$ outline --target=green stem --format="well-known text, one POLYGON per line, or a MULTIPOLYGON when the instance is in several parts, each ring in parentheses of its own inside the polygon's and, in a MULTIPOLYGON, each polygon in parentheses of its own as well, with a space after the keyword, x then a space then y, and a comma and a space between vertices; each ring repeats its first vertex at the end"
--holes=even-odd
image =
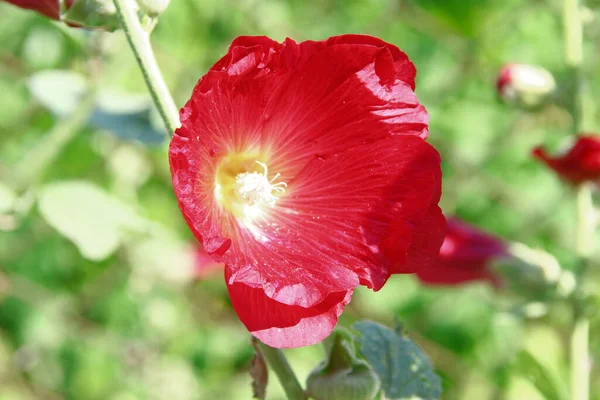
POLYGON ((573 330, 571 338, 571 346, 570 350, 571 354, 571 400, 589 400, 590 385, 589 381, 590 367, 588 351, 589 343, 589 320, 586 318, 577 318, 573 330))
POLYGON ((564 5, 563 20, 565 36, 565 60, 569 70, 571 81, 569 86, 570 90, 569 102, 573 119, 573 129, 574 133, 580 133, 584 119, 583 114, 584 100, 583 83, 583 79, 581 67, 583 60, 583 26, 580 0, 564 0, 564 5))
MULTIPOLYGON (((588 183, 589 184, 582 184, 577 191, 577 220, 578 224, 577 235, 577 253, 585 262, 583 268, 592 254, 593 247, 594 233, 596 224, 595 217, 595 213, 592 194, 594 189, 593 185, 588 183)), ((585 273, 585 270, 581 270, 580 274, 585 273)))
POLYGON ((37 144, 33 149, 26 154, 14 168, 12 173, 12 177, 9 181, 14 190, 19 192, 24 190, 41 178, 48 168, 56 159, 66 145, 86 124, 90 116, 94 109, 95 101, 95 93, 92 89, 80 103, 76 110, 66 118, 58 121, 51 131, 48 132, 37 144))
POLYGON ((583 27, 581 10, 580 5, 580 0, 564 0, 564 6, 563 19, 565 34, 565 55, 567 66, 579 68, 583 59, 583 27))
POLYGON ((585 294, 583 288, 587 266, 593 247, 593 238, 595 227, 594 211, 592 195, 593 187, 589 184, 583 184, 578 188, 577 195, 577 253, 580 258, 580 264, 577 271, 578 287, 573 297, 573 303, 574 325, 570 343, 571 365, 571 400, 589 400, 590 392, 590 372, 589 347, 589 330, 590 324, 586 313, 585 294))
MULTIPOLYGON (((577 288, 573 298, 573 311, 574 323, 570 346, 571 382, 571 393, 570 400, 589 400, 590 394, 589 345, 589 321, 586 315, 585 293, 583 287, 587 266, 592 249, 595 225, 593 213, 592 189, 590 185, 582 185, 578 188, 577 197, 577 237, 576 250, 580 260, 580 266, 577 271, 577 288)), ((564 9, 565 61, 570 70, 571 78, 571 87, 570 100, 573 123, 573 133, 580 133, 584 119, 583 110, 584 101, 582 65, 583 61, 583 26, 581 10, 581 0, 563 0, 564 9)))
POLYGON ((288 400, 305 400, 306 398, 305 394, 299 382, 281 349, 276 349, 266 345, 258 340, 258 346, 267 363, 277 376, 287 396, 288 400))
POLYGON ((142 72, 146 83, 154 102, 157 107, 166 127, 171 135, 180 125, 179 114, 176 106, 161 73, 154 55, 150 42, 149 33, 142 26, 136 12, 136 4, 135 0, 113 0, 116 8, 124 31, 126 35, 131 48, 142 72))

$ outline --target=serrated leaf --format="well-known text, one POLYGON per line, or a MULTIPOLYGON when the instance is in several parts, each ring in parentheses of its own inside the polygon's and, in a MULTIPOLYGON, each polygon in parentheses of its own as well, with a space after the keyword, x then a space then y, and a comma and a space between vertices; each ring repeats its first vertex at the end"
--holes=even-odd
POLYGON ((380 324, 370 321, 359 321, 352 326, 362 335, 356 339, 360 347, 360 351, 380 378, 386 398, 393 400, 409 399, 414 400, 436 400, 440 398, 442 392, 440 379, 434 371, 432 365, 427 356, 420 347, 409 338, 395 331, 380 324))
POLYGON ((88 87, 87 80, 83 75, 76 72, 63 70, 45 70, 35 74, 29 78, 28 87, 34 98, 42 105, 58 117, 64 118, 73 113, 79 104, 88 87))
POLYGON ((566 396, 560 389, 552 375, 532 354, 525 350, 522 350, 517 357, 517 369, 530 383, 534 385, 539 392, 548 400, 565 400, 566 396))
POLYGON ((113 197, 101 188, 91 183, 83 181, 67 181, 45 185, 39 191, 39 210, 45 220, 61 234, 73 242, 84 257, 96 261, 104 259, 111 255, 121 244, 127 232, 144 230, 145 221, 138 216, 133 209, 118 199, 113 197))

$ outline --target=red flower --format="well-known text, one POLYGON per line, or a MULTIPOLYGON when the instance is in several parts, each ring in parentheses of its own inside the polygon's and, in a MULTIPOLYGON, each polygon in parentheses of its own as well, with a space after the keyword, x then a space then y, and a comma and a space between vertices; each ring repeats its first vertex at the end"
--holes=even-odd
POLYGON ((543 147, 538 147, 533 150, 533 155, 544 162, 551 168, 561 177, 568 182, 577 185, 587 181, 596 183, 600 182, 600 136, 583 135, 578 137, 574 145, 563 155, 552 157, 547 154, 543 147))
POLYGON ((417 273, 418 278, 424 283, 432 285, 451 285, 480 280, 489 281, 495 284, 499 283, 498 277, 488 268, 493 260, 507 256, 508 252, 506 244, 500 239, 480 231, 476 228, 463 222, 456 218, 449 218, 447 225, 447 232, 436 263, 430 267, 421 269, 417 273))
MULTIPOLYGON (((33 10, 38 12, 50 18, 55 19, 60 19, 60 15, 59 0, 4 0, 9 3, 13 4, 21 8, 33 10)), ((66 2, 67 8, 71 6, 74 0, 67 0, 66 2)))
POLYGON ((225 277, 233 305, 245 326, 262 341, 274 347, 295 347, 317 343, 332 331, 355 286, 362 284, 378 291, 392 273, 412 273, 436 255, 443 239, 445 222, 438 205, 441 189, 440 155, 426 142, 428 115, 413 93, 416 68, 398 48, 370 36, 344 35, 326 40, 297 43, 289 39, 281 44, 266 37, 238 37, 227 52, 198 83, 181 114, 182 127, 175 132, 169 149, 174 188, 185 219, 206 250, 226 266, 225 277))
POLYGON ((506 88, 509 87, 512 82, 513 78, 513 73, 512 69, 515 64, 505 64, 501 69, 498 74, 496 82, 496 87, 499 94, 503 96, 506 88))

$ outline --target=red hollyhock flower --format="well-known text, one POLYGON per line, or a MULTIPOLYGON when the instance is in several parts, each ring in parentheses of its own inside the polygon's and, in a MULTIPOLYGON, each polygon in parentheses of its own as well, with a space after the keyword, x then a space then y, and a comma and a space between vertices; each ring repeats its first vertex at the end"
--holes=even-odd
MULTIPOLYGON (((4 0, 9 3, 13 4, 21 8, 33 10, 38 12, 50 18, 55 19, 60 19, 60 13, 59 0, 4 0)), ((74 0, 67 0, 66 2, 67 8, 71 7, 74 0)))
POLYGON ((452 285, 480 280, 491 282, 495 285, 499 283, 499 279, 489 268, 492 261, 509 255, 506 244, 500 239, 482 232, 476 228, 463 222, 456 218, 449 218, 447 225, 447 232, 436 263, 430 267, 421 269, 417 273, 418 278, 424 283, 432 285, 452 285))
POLYGON ((262 341, 274 347, 295 347, 317 343, 330 334, 357 284, 379 290, 392 273, 412 273, 437 255, 446 223, 437 204, 441 193, 440 155, 424 140, 428 133, 428 115, 414 94, 415 67, 398 48, 370 36, 345 35, 322 41, 295 42, 289 39, 281 44, 266 37, 238 37, 227 52, 197 84, 189 101, 181 111, 181 126, 173 136, 169 152, 174 188, 183 214, 192 231, 216 261, 225 263, 225 277, 233 306, 248 330, 262 341))
POLYGON ((581 135, 577 139, 574 145, 564 154, 554 157, 549 156, 542 146, 538 147, 533 150, 533 156, 541 160, 552 169, 561 177, 568 182, 577 185, 586 182, 600 182, 600 137, 591 135, 581 135))

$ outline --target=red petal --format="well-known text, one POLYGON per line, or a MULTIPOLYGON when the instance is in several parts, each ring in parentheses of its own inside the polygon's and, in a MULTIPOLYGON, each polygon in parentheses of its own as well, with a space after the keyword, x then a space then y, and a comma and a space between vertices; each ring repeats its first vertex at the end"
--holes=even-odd
POLYGON ((500 283, 499 278, 488 268, 492 260, 506 256, 508 252, 506 244, 500 239, 484 232, 455 218, 449 218, 446 236, 437 258, 432 262, 417 271, 417 275, 422 282, 429 284, 454 284, 479 280, 486 280, 496 285, 500 283))
POLYGON ((251 333, 269 346, 280 348, 298 347, 310 345, 320 342, 332 332, 344 307, 351 299, 352 291, 332 293, 320 303, 308 308, 283 304, 276 301, 267 296, 261 289, 256 289, 240 283, 236 283, 228 286, 231 301, 240 319, 251 333))
POLYGON ((496 286, 499 282, 498 278, 487 267, 487 263, 483 262, 477 263, 467 263, 463 261, 449 261, 445 262, 441 262, 433 268, 427 268, 421 270, 416 274, 421 282, 431 285, 453 285, 477 281, 487 281, 496 286))
POLYGON ((588 136, 580 135, 573 146, 565 154, 554 157, 549 156, 542 147, 536 147, 532 152, 533 156, 542 161, 552 169, 562 178, 568 182, 577 185, 587 181, 592 182, 596 182, 600 181, 600 137, 591 135, 588 136))
MULTIPOLYGON (((59 19, 59 4, 58 0, 6 0, 7 2, 15 5, 22 8, 36 11, 50 18, 55 19, 59 19)), ((71 3, 71 1, 67 3, 71 3)))
MULTIPOLYGON (((418 236, 416 221, 425 220, 439 193, 439 157, 433 148, 421 139, 408 136, 394 136, 345 151, 329 158, 315 157, 289 180, 288 195, 280 199, 267 219, 257 222, 252 230, 240 225, 229 215, 219 212, 212 195, 212 175, 202 173, 211 162, 210 156, 189 149, 189 139, 175 135, 171 147, 171 159, 175 190, 184 214, 208 251, 214 252, 232 244, 222 259, 232 270, 230 284, 240 282, 263 289, 268 296, 282 303, 307 307, 321 302, 330 293, 350 290, 360 282, 378 290, 394 269, 402 270, 415 231, 418 236), (394 228, 403 224, 406 228, 401 231, 394 228), (393 235, 393 242, 384 240, 393 235), (392 248, 405 249, 391 252, 392 248)), ((430 229, 441 231, 435 223, 430 229)), ((432 237, 432 244, 440 240, 432 237)))
POLYGON ((508 250, 506 244, 499 238, 484 232, 475 227, 464 222, 456 218, 449 218, 447 225, 447 231, 444 243, 440 249, 440 256, 445 259, 451 259, 469 262, 487 261, 495 257, 500 257, 506 255, 508 250))
POLYGON ((430 208, 426 217, 413 231, 411 245, 408 250, 407 260, 405 264, 394 270, 394 273, 412 273, 431 268, 436 263, 439 250, 444 240, 444 236, 446 232, 446 222, 441 210, 437 205, 432 205, 430 208))
POLYGON ((401 51, 398 47, 388 43, 378 38, 370 36, 364 35, 350 34, 332 37, 326 42, 329 44, 358 44, 369 45, 381 48, 385 48, 392 58, 393 68, 397 75, 396 77, 407 83, 414 91, 415 85, 416 69, 405 53, 401 51))

